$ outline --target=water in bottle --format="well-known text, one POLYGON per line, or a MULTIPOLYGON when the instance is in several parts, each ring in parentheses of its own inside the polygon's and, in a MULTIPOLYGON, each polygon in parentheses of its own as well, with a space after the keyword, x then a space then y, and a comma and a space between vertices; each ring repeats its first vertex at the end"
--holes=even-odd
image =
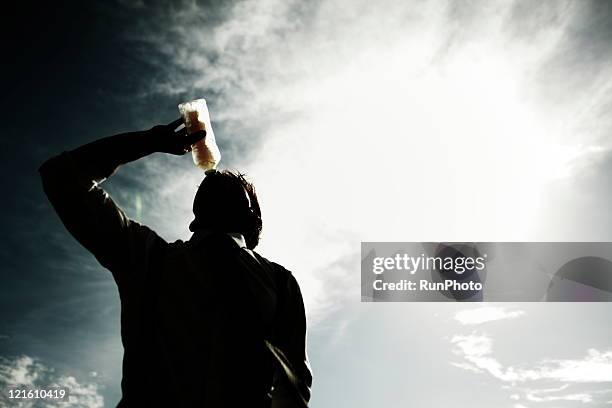
POLYGON ((192 146, 192 156, 195 165, 205 170, 210 170, 216 168, 221 158, 221 154, 216 142, 210 119, 209 113, 205 98, 195 100, 179 104, 178 107, 184 121, 188 135, 201 130, 206 130, 206 137, 192 146))

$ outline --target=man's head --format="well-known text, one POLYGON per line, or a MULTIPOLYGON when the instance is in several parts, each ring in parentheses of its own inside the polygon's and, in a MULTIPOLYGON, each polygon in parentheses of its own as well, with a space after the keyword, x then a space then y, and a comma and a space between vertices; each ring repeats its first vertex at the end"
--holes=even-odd
POLYGON ((245 179, 244 174, 224 170, 208 172, 198 189, 194 200, 193 209, 195 218, 188 228, 192 231, 200 229, 208 229, 218 231, 240 233, 244 235, 247 247, 252 250, 257 246, 262 228, 261 213, 256 193, 253 185, 245 179))

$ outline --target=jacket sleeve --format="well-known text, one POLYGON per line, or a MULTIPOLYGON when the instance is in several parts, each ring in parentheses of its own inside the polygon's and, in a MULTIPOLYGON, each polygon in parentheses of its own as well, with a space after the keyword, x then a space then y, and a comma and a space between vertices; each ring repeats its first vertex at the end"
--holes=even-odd
MULTIPOLYGON (((307 325, 303 300, 299 285, 292 274, 285 270, 288 275, 287 283, 283 297, 285 305, 277 338, 279 348, 284 352, 301 384, 304 400, 309 401, 313 377, 307 355, 307 348, 306 339, 307 325)), ((302 407, 295 400, 295 391, 293 385, 287 381, 286 376, 282 370, 277 370, 273 384, 274 385, 272 407, 277 408, 302 407)))
POLYGON ((112 272, 118 284, 123 280, 138 258, 144 255, 147 248, 157 236, 152 230, 128 218, 105 191, 98 186, 99 182, 111 175, 114 169, 93 169, 77 161, 71 152, 65 152, 46 161, 39 169, 44 190, 50 202, 68 231, 88 250, 92 253, 101 264, 112 272))

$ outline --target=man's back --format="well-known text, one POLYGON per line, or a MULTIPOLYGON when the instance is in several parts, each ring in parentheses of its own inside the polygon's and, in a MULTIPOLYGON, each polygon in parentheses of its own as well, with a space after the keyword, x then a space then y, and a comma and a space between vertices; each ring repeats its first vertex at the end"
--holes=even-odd
MULTIPOLYGON (((145 402, 149 405, 182 406, 266 406, 273 375, 273 360, 264 345, 264 338, 277 337, 280 343, 290 330, 274 329, 276 313, 278 285, 293 279, 287 271, 279 267, 268 267, 239 246, 228 235, 199 233, 187 242, 178 241, 168 245, 158 237, 147 253, 140 269, 119 285, 122 307, 122 337, 125 349, 122 387, 125 407, 132 401, 145 402)), ((286 302, 296 302, 291 293, 286 302)))
POLYGON ((268 340, 284 354, 304 388, 301 395, 307 400, 312 379, 305 350, 306 323, 303 302, 298 284, 287 270, 244 248, 236 235, 197 229, 188 242, 179 241, 169 244, 148 228, 130 219, 98 185, 99 181, 109 177, 127 156, 138 155, 138 144, 131 138, 143 136, 126 134, 101 140, 47 160, 40 168, 44 189, 52 205, 71 234, 111 272, 118 286, 121 299, 121 330, 124 352, 121 407, 232 407, 243 406, 256 407, 270 405, 269 392, 274 401, 296 401, 296 391, 266 348, 264 340, 268 340))

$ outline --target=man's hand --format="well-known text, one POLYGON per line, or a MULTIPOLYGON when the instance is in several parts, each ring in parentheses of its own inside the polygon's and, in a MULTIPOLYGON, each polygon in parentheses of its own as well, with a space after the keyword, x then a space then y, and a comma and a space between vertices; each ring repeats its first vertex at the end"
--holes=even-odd
POLYGON ((183 119, 180 118, 166 125, 157 125, 150 129, 148 132, 153 140, 156 151, 177 155, 183 155, 186 153, 191 151, 192 145, 201 140, 205 137, 206 133, 204 130, 187 135, 186 128, 176 131, 177 128, 183 123, 183 119))

